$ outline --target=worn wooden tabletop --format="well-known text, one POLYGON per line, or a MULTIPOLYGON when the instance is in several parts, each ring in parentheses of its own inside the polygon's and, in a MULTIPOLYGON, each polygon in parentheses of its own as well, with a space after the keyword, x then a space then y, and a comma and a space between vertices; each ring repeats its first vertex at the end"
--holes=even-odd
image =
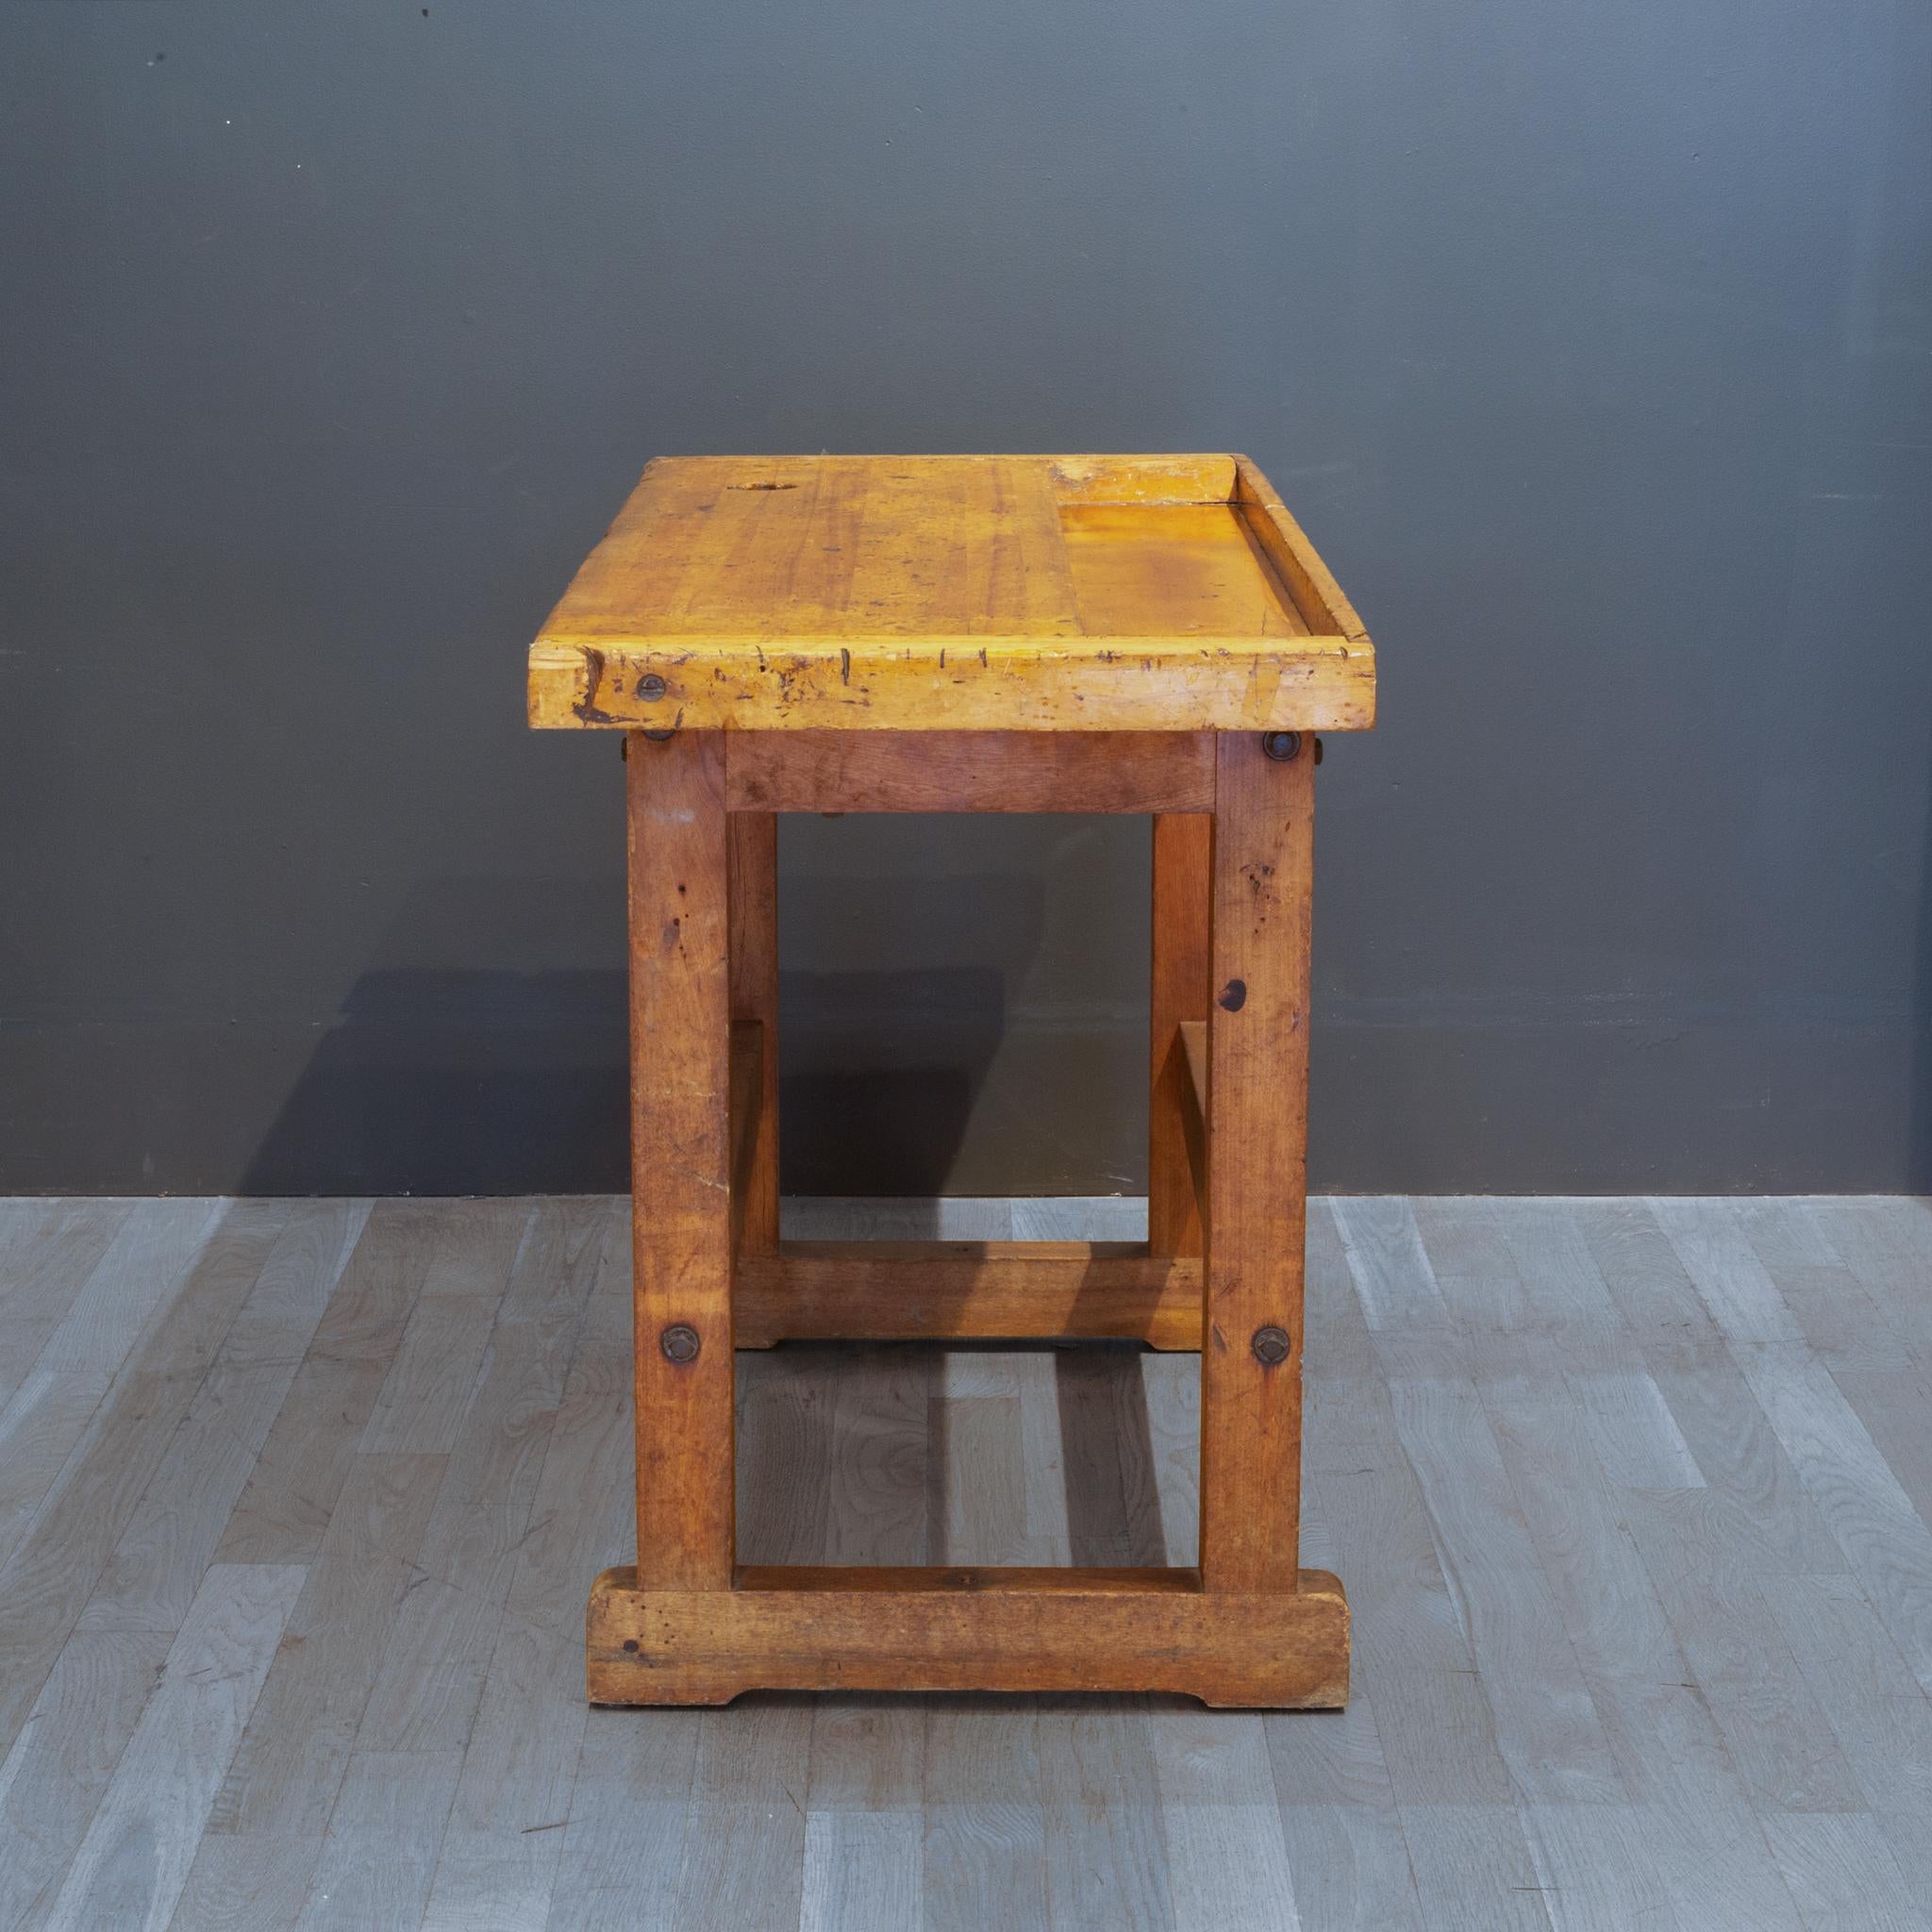
POLYGON ((1052 456, 666 458, 654 462, 553 613, 529 654, 529 717, 536 726, 1074 730, 1363 728, 1374 722, 1374 656, 1360 622, 1265 477, 1242 457, 1221 455, 1098 457, 1052 456))

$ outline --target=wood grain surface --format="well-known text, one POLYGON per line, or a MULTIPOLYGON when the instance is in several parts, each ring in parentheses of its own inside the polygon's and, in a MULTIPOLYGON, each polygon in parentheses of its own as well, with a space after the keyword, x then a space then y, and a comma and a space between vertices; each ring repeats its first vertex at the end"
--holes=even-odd
POLYGON ((871 1240, 858 1242, 785 1241, 770 1255, 743 1257, 739 1265, 735 1310, 741 1346, 764 1348, 783 1340, 1074 1338, 1135 1340, 1164 1349, 1198 1350, 1203 1272, 1198 1258, 1152 1257, 1141 1242, 897 1242, 871 1240))
POLYGON ((1365 727, 1374 722, 1374 647, 1307 541, 1251 463, 1225 455, 1172 458, 932 457, 661 458, 654 462, 545 625, 529 655, 529 721, 538 727, 850 728, 1047 732, 1365 727))
POLYGON ((1204 1252, 1199 1168, 1193 1143, 1200 1095, 1190 1079, 1181 1027, 1206 1024, 1209 1008, 1212 825, 1206 812, 1157 815, 1153 824, 1150 991, 1149 1141, 1147 1225, 1150 1247, 1158 1255, 1198 1257, 1204 1252))
POLYGON ((1328 1573, 1303 1573, 1296 1591, 1262 1596, 1204 1591, 1194 1571, 1046 1568, 833 1569, 778 1566, 741 1570, 738 1589, 725 1594, 649 1590, 631 1568, 607 1571, 593 1587, 589 1612, 589 1692, 594 1703, 724 1704, 746 1690, 1052 1690, 1183 1693, 1217 1707, 1335 1707, 1347 1700, 1347 1607, 1339 1583, 1328 1573))
POLYGON ((1213 738, 1201 731, 1043 733, 991 731, 855 732, 841 730, 735 731, 727 735, 726 794, 731 810, 736 813, 900 811, 1200 813, 1212 809, 1213 738))
POLYGON ((733 809, 728 820, 729 964, 730 1008, 733 1025, 756 1024, 759 1040, 759 1065, 756 1099, 757 1121, 743 1174, 734 1173, 733 1203, 740 1252, 763 1252, 778 1240, 779 1165, 778 1160, 778 991, 777 820, 774 812, 733 809))
POLYGON ((630 897, 631 1125, 637 1451, 637 1563, 658 1588, 728 1590, 734 1556, 732 1267, 729 1108, 728 846, 722 736, 689 730, 658 743, 633 732, 626 763, 630 897))
POLYGON ((1202 1572, 1208 1590, 1237 1594, 1292 1588, 1297 1567, 1302 1411, 1304 1219, 1314 759, 1309 744, 1286 762, 1270 757, 1258 737, 1244 734, 1219 739, 1212 859, 1211 997, 1208 1027, 1208 1253, 1202 1370, 1202 1572))

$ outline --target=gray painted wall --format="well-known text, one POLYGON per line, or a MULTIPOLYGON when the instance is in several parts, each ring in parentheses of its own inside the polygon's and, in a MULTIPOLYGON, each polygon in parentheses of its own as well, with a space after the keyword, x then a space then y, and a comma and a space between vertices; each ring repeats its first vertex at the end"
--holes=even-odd
MULTIPOLYGON (((523 731, 522 647, 649 455, 677 451, 1245 448, 1283 488, 1362 611, 1383 652, 1383 727, 1329 746, 1321 807, 1314 1182, 1329 1189, 1932 1188, 1932 854, 1930 13, 1918 0, 1474 0, 1446 8, 1375 0, 744 5, 19 0, 0 12, 0 1190, 516 1190, 623 1185, 620 788, 615 742, 523 731)), ((911 1191, 1130 1190, 1139 1184, 1147 835, 1139 822, 789 822, 783 835, 789 1186, 911 1191)))

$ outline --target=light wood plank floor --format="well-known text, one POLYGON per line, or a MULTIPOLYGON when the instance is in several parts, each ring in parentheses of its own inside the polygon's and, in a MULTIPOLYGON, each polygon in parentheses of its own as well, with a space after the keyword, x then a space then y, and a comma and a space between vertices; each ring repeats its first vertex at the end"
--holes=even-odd
MULTIPOLYGON (((581 1699, 581 1610, 591 1575, 628 1555, 629 1445, 625 1206, 620 1201, 0 1201, 0 1926, 585 1928, 1355 1927, 1815 1928, 1927 1927, 1932 1847, 1932 1205, 1906 1200, 1344 1200, 1311 1208, 1305 1560, 1341 1572, 1356 1606, 1356 1698, 1345 1715, 1223 1715, 1166 1698, 752 1697, 723 1712, 589 1711, 581 1699)), ((1193 1560, 1196 1363, 1119 1347, 955 1351, 841 1345, 741 1357, 742 1551, 752 1561, 1157 1563, 1193 1560)), ((791 1204, 793 1233, 1132 1238, 1138 1203, 791 1204)))

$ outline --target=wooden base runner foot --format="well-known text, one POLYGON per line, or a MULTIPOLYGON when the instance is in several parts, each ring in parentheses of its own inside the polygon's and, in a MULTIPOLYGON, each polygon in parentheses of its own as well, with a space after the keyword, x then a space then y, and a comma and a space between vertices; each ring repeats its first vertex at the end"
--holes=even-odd
POLYGON ((1349 1612, 1341 1583, 1328 1572, 1302 1571, 1294 1594, 1205 1593, 1195 1570, 742 1568, 731 1590, 669 1591, 641 1588, 635 1568, 607 1570, 594 1584, 588 1611, 588 1694, 594 1704, 721 1706, 746 1690, 1077 1691, 1183 1693, 1217 1707, 1339 1708, 1348 1701, 1349 1612))

